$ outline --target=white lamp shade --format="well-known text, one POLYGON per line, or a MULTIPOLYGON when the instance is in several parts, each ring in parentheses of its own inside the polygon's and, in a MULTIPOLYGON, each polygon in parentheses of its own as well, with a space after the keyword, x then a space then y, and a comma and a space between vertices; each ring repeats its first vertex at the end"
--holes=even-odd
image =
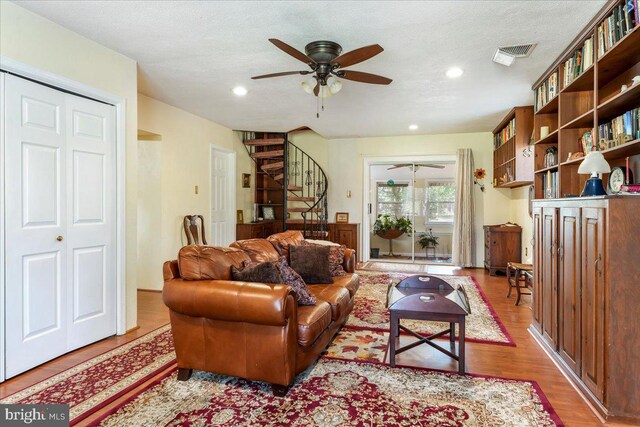
POLYGON ((610 173, 611 171, 610 165, 608 163, 605 159, 601 152, 597 151, 592 151, 594 152, 589 152, 583 161, 580 165, 578 169, 578 174, 589 174, 610 173))

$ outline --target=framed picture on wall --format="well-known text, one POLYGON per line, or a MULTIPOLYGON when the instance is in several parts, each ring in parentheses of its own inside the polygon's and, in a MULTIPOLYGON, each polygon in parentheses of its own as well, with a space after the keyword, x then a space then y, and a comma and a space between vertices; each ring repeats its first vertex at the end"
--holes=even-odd
POLYGON ((274 220, 275 218, 274 208, 272 207, 265 206, 264 208, 263 206, 263 216, 264 220, 274 220))
POLYGON ((349 213, 345 212, 337 212, 336 215, 336 223, 341 223, 345 224, 349 222, 349 213))
POLYGON ((244 224, 244 221, 243 210, 237 210, 237 224, 244 224))
POLYGON ((250 180, 251 174, 245 173, 243 173, 242 176, 242 187, 245 188, 250 188, 250 180))

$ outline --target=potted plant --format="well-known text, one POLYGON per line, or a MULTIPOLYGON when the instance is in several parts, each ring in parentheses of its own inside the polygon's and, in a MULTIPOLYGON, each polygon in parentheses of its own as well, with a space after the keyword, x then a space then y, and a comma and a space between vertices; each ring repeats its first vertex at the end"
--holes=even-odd
POLYGON ((423 233, 419 236, 420 238, 418 241, 422 249, 425 249, 425 257, 426 255, 428 258, 427 251, 429 248, 433 248, 435 252, 435 250, 439 244, 439 237, 433 235, 432 229, 430 227, 428 233, 423 233))
POLYGON ((389 255, 394 256, 392 248, 392 240, 397 238, 404 234, 413 232, 412 223, 407 217, 393 218, 388 214, 380 214, 377 218, 374 224, 373 230, 376 235, 384 239, 389 240, 389 247, 390 245, 389 255))

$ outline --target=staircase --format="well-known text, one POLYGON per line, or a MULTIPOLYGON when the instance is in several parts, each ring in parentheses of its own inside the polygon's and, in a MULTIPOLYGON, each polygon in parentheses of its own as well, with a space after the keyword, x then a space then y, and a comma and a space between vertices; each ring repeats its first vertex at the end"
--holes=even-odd
MULTIPOLYGON (((274 133, 241 131, 242 140, 250 156, 256 164, 256 176, 267 175, 275 184, 274 188, 280 188, 282 203, 273 204, 276 215, 276 221, 282 221, 284 230, 291 229, 301 230, 305 238, 313 238, 324 239, 328 238, 327 215, 327 193, 328 183, 326 175, 320 166, 306 153, 288 140, 287 133, 274 133)), ((260 207, 273 205, 269 203, 259 203, 260 207)), ((257 187, 256 191, 266 191, 257 187)))

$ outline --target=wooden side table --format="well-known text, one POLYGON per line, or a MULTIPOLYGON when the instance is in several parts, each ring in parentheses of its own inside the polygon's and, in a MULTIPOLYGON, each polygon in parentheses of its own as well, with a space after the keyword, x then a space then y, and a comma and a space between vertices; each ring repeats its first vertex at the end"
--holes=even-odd
POLYGON ((514 287, 517 292, 517 296, 515 305, 519 305, 521 295, 531 295, 531 292, 522 292, 523 289, 527 289, 527 280, 526 273, 531 273, 533 270, 533 264, 525 264, 514 262, 507 262, 507 275, 508 289, 507 298, 509 298, 514 287))

